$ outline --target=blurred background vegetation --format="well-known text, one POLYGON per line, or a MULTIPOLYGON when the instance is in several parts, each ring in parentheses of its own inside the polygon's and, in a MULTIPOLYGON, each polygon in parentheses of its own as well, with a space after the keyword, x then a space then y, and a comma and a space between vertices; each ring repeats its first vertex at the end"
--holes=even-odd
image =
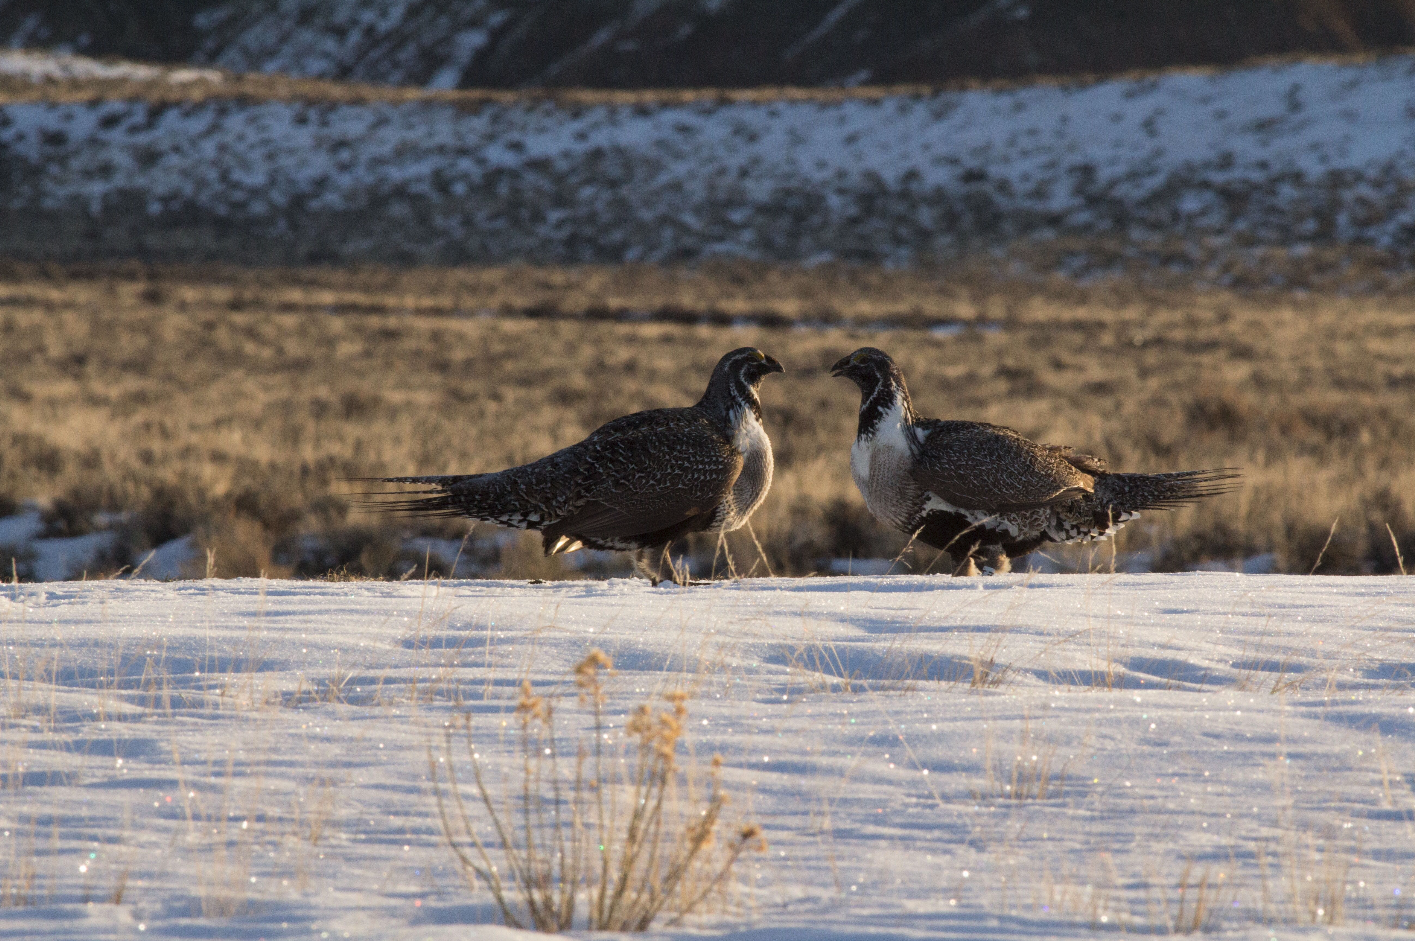
MULTIPOLYGON (((453 523, 410 524, 358 512, 350 476, 488 471, 535 458, 628 411, 694 402, 716 357, 736 345, 757 344, 788 365, 762 392, 780 466, 772 494, 754 521, 761 549, 743 532, 727 545, 739 573, 827 574, 898 554, 904 542, 869 519, 848 475, 856 393, 823 375, 830 362, 859 345, 882 346, 900 359, 925 414, 988 420, 1104 456, 1126 471, 1238 466, 1246 473, 1241 494, 1130 524, 1114 546, 1063 549, 1033 563, 1060 570, 1225 568, 1324 573, 1394 573, 1415 558, 1415 312, 1409 246, 1233 243, 1132 244, 1121 230, 1104 239, 1019 241, 905 265, 700 260, 674 265, 620 264, 568 265, 528 256, 511 265, 429 266, 289 260, 307 232, 171 214, 178 237, 153 228, 160 208, 133 196, 53 218, 17 202, 0 205, 0 518, 39 514, 32 533, 0 544, 13 578, 39 574, 38 544, 104 535, 68 574, 131 573, 157 548, 182 544, 177 574, 392 578, 452 573, 547 578, 625 573, 625 560, 599 555, 543 560, 535 538, 453 523)), ((442 89, 497 90, 548 121, 598 100, 635 107, 640 89, 738 89, 753 102, 844 95, 853 84, 937 86, 1245 63, 1264 57, 1342 56, 1349 62, 1415 45, 1415 0, 1033 0, 821 0, 662 0, 656 3, 410 0, 406 2, 0 1, 0 46, 226 70, 208 85, 182 78, 49 81, 0 74, 0 129, 24 120, 21 107, 137 102, 160 114, 216 94, 224 111, 295 98, 316 122, 334 101, 368 101, 392 107, 442 89), (538 110, 544 88, 564 90, 553 109, 538 110)), ((56 172, 0 147, 0 187, 56 172)), ((691 546, 698 574, 729 564, 702 541, 691 546)), ((334 237, 358 237, 361 219, 345 214, 334 237)), ((933 553, 905 556, 900 568, 927 569, 933 553)), ((1402 207, 1411 187, 1401 182, 1387 202, 1402 207)), ((427 207, 410 204, 403 215, 423 222, 427 207)), ((245 154, 223 154, 240 174, 245 154)))

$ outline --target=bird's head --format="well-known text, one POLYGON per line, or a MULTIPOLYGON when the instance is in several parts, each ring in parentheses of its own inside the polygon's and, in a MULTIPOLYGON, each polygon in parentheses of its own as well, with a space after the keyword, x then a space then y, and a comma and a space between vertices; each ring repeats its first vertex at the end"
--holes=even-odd
POLYGON ((785 367, 755 347, 741 347, 740 350, 734 350, 717 361, 717 366, 712 372, 712 379, 722 378, 734 385, 745 385, 751 389, 756 389, 766 377, 774 372, 785 372, 785 367))
POLYGON ((831 376, 848 378, 858 386, 861 392, 861 433, 870 430, 883 412, 897 404, 905 421, 914 421, 914 416, 903 374, 889 355, 876 348, 862 347, 838 361, 831 369, 831 376))
POLYGON ((848 378, 858 386, 864 394, 872 393, 881 383, 897 377, 902 385, 902 375, 890 356, 878 349, 864 346, 836 362, 831 369, 831 376, 848 378))
POLYGON ((720 410, 726 416, 746 405, 759 414, 760 406, 756 390, 764 377, 772 373, 784 373, 784 367, 774 358, 755 348, 743 347, 725 354, 716 365, 701 404, 720 410))

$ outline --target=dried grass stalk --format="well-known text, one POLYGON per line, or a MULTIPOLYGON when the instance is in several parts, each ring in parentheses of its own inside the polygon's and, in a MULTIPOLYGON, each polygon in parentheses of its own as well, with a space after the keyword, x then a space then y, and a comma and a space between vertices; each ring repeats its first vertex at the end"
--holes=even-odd
POLYGON ((524 681, 516 709, 519 767, 511 786, 499 789, 488 780, 484 758, 476 749, 471 713, 446 726, 441 756, 429 748, 428 761, 444 837, 470 887, 485 886, 508 926, 546 931, 570 930, 578 925, 591 930, 645 931, 665 913, 673 925, 722 891, 742 853, 765 846, 758 826, 739 825, 725 841, 717 835, 728 799, 721 786, 721 757, 714 757, 703 794, 693 768, 678 763, 687 715, 686 693, 668 694, 669 710, 643 702, 626 721, 618 747, 613 746, 604 711, 607 698, 603 678, 613 670, 608 656, 594 649, 573 671, 581 702, 593 715, 591 741, 578 738, 572 763, 564 760, 555 724, 556 701, 538 694, 524 681), (454 745, 459 736, 465 744, 473 787, 464 786, 457 776, 454 745))

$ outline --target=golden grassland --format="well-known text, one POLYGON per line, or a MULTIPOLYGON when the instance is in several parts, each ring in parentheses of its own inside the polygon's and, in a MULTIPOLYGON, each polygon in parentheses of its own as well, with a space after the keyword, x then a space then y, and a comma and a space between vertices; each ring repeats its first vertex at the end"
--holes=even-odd
MULTIPOLYGON (((993 278, 984 268, 897 271, 843 266, 802 269, 723 263, 686 270, 635 266, 563 268, 369 269, 7 265, 0 269, 0 510, 40 500, 51 536, 87 531, 99 510, 120 514, 122 538, 106 569, 135 564, 151 546, 192 531, 215 555, 217 574, 396 575, 422 565, 398 554, 410 525, 351 510, 352 476, 487 471, 537 458, 622 413, 695 402, 717 357, 735 346, 756 345, 781 359, 789 371, 763 385, 764 415, 778 455, 777 482, 753 524, 776 574, 818 572, 830 557, 892 556, 904 542, 869 519, 848 475, 858 397, 853 387, 826 374, 831 362, 860 345, 880 346, 899 360, 924 415, 992 421, 1106 457, 1118 469, 1144 471, 1236 466, 1245 472, 1241 491, 1174 514, 1148 514, 1121 533, 1117 553, 1147 552, 1162 570, 1274 552, 1278 570, 1328 573, 1391 572, 1415 556, 1415 301, 1399 293, 1359 295, 1146 288, 1121 280, 1090 286, 993 278), (958 332, 867 328, 868 321, 919 322, 960 321, 958 332), (754 317, 752 326, 692 323, 694 313, 754 317)), ((487 526, 467 549, 501 575, 556 577, 565 571, 528 541, 492 541, 487 526)), ((739 571, 767 569, 744 532, 729 542, 739 571)), ((1109 546, 1057 555, 1066 567, 1108 567, 1109 546)), ((460 535, 465 524, 420 526, 418 532, 460 535)))

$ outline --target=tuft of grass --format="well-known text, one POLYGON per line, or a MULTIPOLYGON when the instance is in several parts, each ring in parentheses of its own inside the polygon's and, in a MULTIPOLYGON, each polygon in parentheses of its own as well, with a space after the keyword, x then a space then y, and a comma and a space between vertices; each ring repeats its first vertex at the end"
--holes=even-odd
POLYGON ((0 908, 18 908, 38 904, 39 896, 38 884, 39 872, 35 821, 32 817, 27 828, 22 835, 18 820, 14 828, 14 836, 5 841, 9 849, 0 861, 0 882, 0 908))
POLYGON ((523 683, 516 709, 519 754, 518 787, 499 795, 488 780, 470 712, 446 727, 441 756, 428 749, 428 763, 445 840, 470 888, 487 888, 507 925, 550 932, 569 930, 579 924, 591 930, 645 931, 663 914, 673 925, 725 888, 737 860, 748 850, 765 848, 760 828, 742 824, 725 838, 718 835, 727 799, 721 784, 721 758, 715 757, 704 788, 678 760, 687 718, 686 693, 669 693, 667 711, 644 703, 631 713, 614 746, 604 712, 607 699, 603 678, 613 667, 608 657, 595 649, 574 670, 580 699, 593 715, 588 742, 582 734, 576 741, 573 762, 563 758, 563 738, 556 729, 557 700, 536 694, 528 681, 523 683), (465 789, 457 777, 453 744, 460 731, 476 786, 465 789))
POLYGON ((259 804, 264 785, 259 775, 245 787, 241 788, 233 757, 229 758, 219 778, 220 788, 213 802, 208 795, 199 793, 189 781, 175 746, 173 756, 187 827, 186 842, 193 856, 200 916, 207 918, 230 918, 248 910, 251 887, 256 880, 252 875, 253 865, 264 826, 264 817, 259 804))
POLYGON ((1273 910, 1280 913, 1280 919, 1291 923, 1336 926, 1344 923, 1346 912, 1347 880, 1353 861, 1359 854, 1356 837, 1348 837, 1340 825, 1329 825, 1318 830, 1285 829, 1277 845, 1278 891, 1274 891, 1269 881, 1268 849, 1263 845, 1258 851, 1265 913, 1273 910))
POLYGON ((1238 691, 1265 691, 1273 695, 1299 691, 1307 680, 1306 665, 1300 661, 1295 653, 1289 651, 1279 654, 1269 651, 1266 632, 1260 640, 1246 644, 1241 656, 1231 664, 1237 671, 1232 687, 1238 691))
MULTIPOLYGON (((1054 867, 1043 862, 1040 876, 1030 888, 1032 912, 1079 915, 1094 929, 1114 925, 1124 932, 1131 922, 1112 859, 1091 859, 1083 870, 1074 859, 1054 867)), ((1021 867, 1013 867, 1014 874, 1020 875, 1021 867)))
POLYGON ((971 670, 970 688, 977 690, 996 689, 1003 685, 1013 671, 1010 666, 997 664, 997 659, 1004 637, 999 631, 990 635, 988 640, 978 649, 970 649, 968 659, 971 670))
POLYGON ((1219 929, 1222 913, 1234 898, 1234 889, 1226 871, 1208 865, 1198 868, 1192 858, 1186 858, 1172 895, 1165 886, 1160 885, 1158 912, 1160 925, 1167 933, 1188 935, 1219 929))
POLYGON ((837 691, 848 694, 858 691, 865 681, 858 669, 848 668, 835 644, 828 642, 822 643, 812 637, 808 640, 794 645, 783 646, 783 656, 792 675, 800 677, 805 690, 815 693, 837 691))
POLYGON ((1068 762, 1056 766, 1058 748, 1054 742, 1033 732, 1029 716, 1024 716, 1014 748, 998 750, 994 723, 987 723, 983 751, 983 782, 973 793, 974 800, 1042 800, 1063 796, 1068 762))
POLYGON ((292 795, 285 835, 297 890, 303 893, 309 889, 312 867, 317 859, 323 859, 330 829, 336 818, 338 802, 337 783, 328 775, 320 775, 297 794, 292 795))
POLYGON ((1280 754, 1269 766, 1269 774, 1277 801, 1277 823, 1278 891, 1271 884, 1268 846, 1260 843, 1257 849, 1264 917, 1296 923, 1335 926, 1345 922, 1349 871, 1360 855, 1359 834, 1351 822, 1331 822, 1319 828, 1299 827, 1294 819, 1294 798, 1288 778, 1288 764, 1280 754))

